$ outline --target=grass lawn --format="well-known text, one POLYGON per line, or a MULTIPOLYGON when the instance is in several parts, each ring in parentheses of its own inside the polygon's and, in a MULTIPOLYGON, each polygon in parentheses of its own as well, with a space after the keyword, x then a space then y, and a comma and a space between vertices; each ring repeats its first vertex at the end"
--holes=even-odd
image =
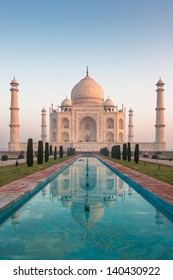
POLYGON ((37 162, 34 162, 34 165, 31 167, 29 167, 25 164, 27 163, 22 163, 17 166, 8 166, 0 167, 0 187, 11 182, 22 178, 26 176, 45 169, 61 162, 67 159, 69 157, 63 157, 61 160, 59 157, 56 161, 53 159, 51 159, 47 162, 40 165, 41 164, 37 164, 37 162))
POLYGON ((122 160, 115 160, 110 157, 107 159, 109 159, 118 163, 125 166, 137 171, 143 173, 147 175, 155 178, 161 181, 163 181, 173 185, 173 166, 169 166, 163 165, 156 163, 145 162, 139 161, 139 163, 137 165, 132 159, 130 162, 122 160))
MULTIPOLYGON (((0 167, 0 187, 11 182, 29 175, 41 170, 45 169, 51 166, 67 159, 67 157, 63 157, 63 159, 58 158, 56 161, 54 159, 50 159, 49 162, 38 165, 35 161, 33 167, 28 167, 25 163, 23 164, 19 164, 17 167, 15 166, 0 167)), ((107 159, 109 159, 125 166, 147 175, 155 178, 161 181, 163 181, 173 185, 173 166, 170 166, 160 165, 156 163, 142 162, 142 161, 137 164, 132 160, 131 161, 131 162, 120 160, 115 160, 110 157, 107 159)))

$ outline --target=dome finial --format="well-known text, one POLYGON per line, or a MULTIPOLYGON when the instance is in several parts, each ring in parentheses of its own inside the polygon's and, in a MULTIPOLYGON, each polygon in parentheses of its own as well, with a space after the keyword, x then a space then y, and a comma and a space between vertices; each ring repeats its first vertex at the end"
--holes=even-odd
POLYGON ((88 69, 88 65, 86 68, 86 75, 87 77, 89 73, 88 69))

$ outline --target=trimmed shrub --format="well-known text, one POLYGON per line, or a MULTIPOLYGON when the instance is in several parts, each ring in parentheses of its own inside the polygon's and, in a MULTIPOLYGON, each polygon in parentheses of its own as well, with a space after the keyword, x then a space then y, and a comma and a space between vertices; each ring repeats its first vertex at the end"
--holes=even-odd
POLYGON ((50 152, 49 150, 51 156, 53 153, 52 145, 50 145, 50 152))
POLYGON ((122 157, 125 162, 127 159, 127 146, 125 142, 123 145, 123 150, 122 157))
POLYGON ((111 157, 114 158, 115 158, 116 154, 116 150, 115 146, 116 148, 115 144, 113 147, 112 145, 111 153, 111 157))
POLYGON ((24 154, 23 153, 19 153, 18 158, 19 159, 24 159, 24 154))
POLYGON ((136 144, 135 147, 134 156, 134 160, 136 164, 139 162, 139 144, 136 144))
POLYGON ((70 156, 70 148, 67 148, 67 156, 70 156))
POLYGON ((148 154, 143 154, 143 158, 148 158, 148 154))
POLYGON ((109 149, 108 151, 107 147, 100 149, 100 154, 106 156, 110 157, 109 156, 109 149))
POLYGON ((45 162, 48 162, 49 160, 49 144, 47 141, 45 144, 45 162))
POLYGON ((28 139, 27 148, 27 166, 29 167, 33 166, 33 139, 31 138, 28 139))
POLYGON ((131 160, 131 145, 129 141, 128 143, 128 147, 127 152, 128 162, 132 161, 131 160))
POLYGON ((121 152, 120 145, 116 145, 116 159, 119 159, 120 161, 121 157, 121 152))
POLYGON ((64 146, 60 145, 59 150, 59 157, 62 158, 63 158, 63 147, 64 146))
POLYGON ((41 141, 38 141, 38 149, 37 162, 38 164, 42 164, 43 162, 43 141, 39 140, 41 141))
POLYGON ((120 145, 115 145, 117 146, 114 145, 111 150, 111 157, 117 159, 121 159, 121 149, 120 145))
POLYGON ((55 146, 54 151, 54 160, 58 159, 57 158, 57 146, 55 146))
POLYGON ((8 155, 2 155, 2 161, 7 161, 8 159, 8 155))
POLYGON ((152 155, 152 159, 158 159, 158 155, 154 154, 152 155))

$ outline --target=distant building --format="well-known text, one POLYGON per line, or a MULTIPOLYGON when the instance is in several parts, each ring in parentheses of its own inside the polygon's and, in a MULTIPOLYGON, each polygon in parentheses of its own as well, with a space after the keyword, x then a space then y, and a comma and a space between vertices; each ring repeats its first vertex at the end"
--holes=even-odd
POLYGON ((56 110, 52 107, 50 111, 50 143, 54 146, 62 145, 66 148, 69 147, 73 147, 78 151, 97 151, 106 146, 111 147, 114 143, 121 144, 126 141, 125 132, 126 134, 125 113, 125 108, 118 109, 117 105, 116 107, 111 99, 104 100, 104 92, 101 86, 93 79, 89 76, 87 71, 86 76, 78 83, 74 87, 71 92, 71 100, 66 98, 62 101, 61 106, 56 109, 56 110))
MULTIPOLYGON (((119 109, 109 97, 105 100, 103 89, 96 81, 89 76, 87 67, 86 76, 74 86, 71 92, 71 98, 69 99, 66 97, 56 109, 52 106, 49 113, 50 125, 50 139, 47 140, 46 110, 42 108, 41 139, 43 142, 50 141, 49 142, 53 147, 63 145, 64 150, 71 147, 76 149, 76 151, 87 152, 85 151, 96 152, 105 147, 111 148, 114 145, 120 144, 121 146, 126 142, 130 142, 133 150, 135 145, 134 135, 133 111, 130 107, 129 113, 128 128, 128 139, 126 139, 126 111, 123 105, 119 109)), ((165 128, 164 119, 164 82, 160 79, 157 83, 156 123, 155 128, 156 132, 155 137, 155 142, 147 142, 139 143, 141 151, 162 151, 166 150, 165 136, 164 132, 165 128)), ((19 128, 18 87, 18 83, 14 78, 11 83, 11 109, 10 134, 9 151, 15 151, 26 150, 27 143, 20 143, 19 128)), ((37 150, 37 143, 34 143, 34 149, 37 150)))

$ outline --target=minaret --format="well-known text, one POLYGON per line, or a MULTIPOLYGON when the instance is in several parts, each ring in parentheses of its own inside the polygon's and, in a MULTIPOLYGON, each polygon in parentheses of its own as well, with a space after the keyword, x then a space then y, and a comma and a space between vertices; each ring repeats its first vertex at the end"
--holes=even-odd
POLYGON ((11 104, 10 111, 11 109, 10 127, 10 138, 9 147, 9 151, 20 151, 20 144, 19 127, 20 127, 19 122, 19 116, 18 97, 18 85, 19 85, 15 78, 10 82, 11 87, 10 92, 11 90, 11 104))
POLYGON ((133 117, 133 112, 132 108, 130 108, 129 113, 129 122, 128 129, 129 127, 128 137, 128 141, 129 143, 133 143, 134 139, 133 141, 134 136, 134 132, 133 117))
POLYGON ((41 132, 41 140, 44 142, 48 141, 47 140, 46 127, 47 129, 46 120, 46 111, 44 107, 41 112, 42 112, 42 117, 41 132))
POLYGON ((155 128, 156 126, 155 138, 156 150, 160 151, 166 149, 165 136, 165 131, 164 114, 164 109, 165 111, 164 104, 164 83, 160 78, 156 85, 157 86, 156 93, 157 91, 157 96, 156 113, 156 123, 155 128))

